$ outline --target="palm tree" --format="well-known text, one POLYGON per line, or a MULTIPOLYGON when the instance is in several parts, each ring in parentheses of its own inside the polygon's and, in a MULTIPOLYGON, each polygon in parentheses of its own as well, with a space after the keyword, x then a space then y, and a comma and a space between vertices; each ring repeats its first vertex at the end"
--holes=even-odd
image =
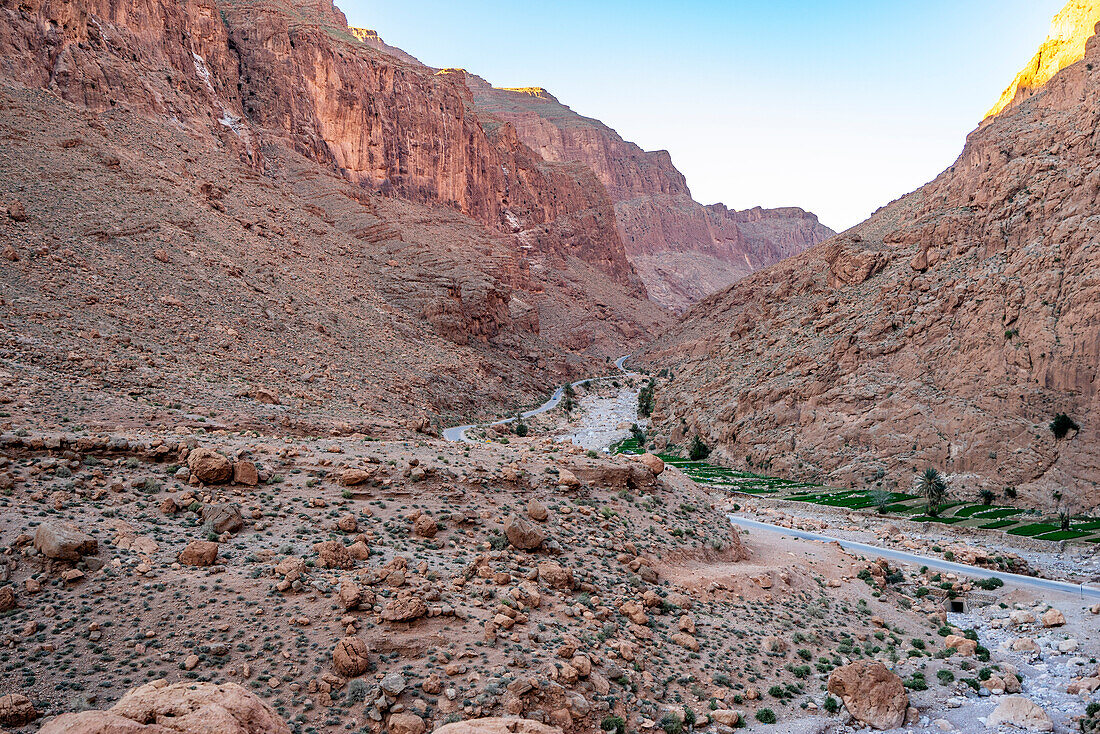
POLYGON ((947 495, 948 487, 946 480, 935 468, 929 467, 916 478, 914 488, 917 493, 925 498, 927 503, 926 511, 929 516, 934 517, 938 515, 939 507, 944 501, 947 495))

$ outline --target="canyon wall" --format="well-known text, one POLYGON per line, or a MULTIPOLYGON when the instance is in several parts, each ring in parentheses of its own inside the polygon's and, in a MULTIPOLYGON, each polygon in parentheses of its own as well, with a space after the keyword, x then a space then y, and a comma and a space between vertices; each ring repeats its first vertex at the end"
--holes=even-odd
POLYGON ((974 499, 981 488, 1044 509, 1088 510, 1100 504, 1100 411, 1097 388, 1100 359, 1100 249, 1100 161, 1092 132, 1100 125, 1099 38, 1091 37, 1082 61, 1057 72, 1037 93, 1005 110, 971 134, 957 162, 930 184, 880 210, 866 222, 776 266, 761 271, 696 305, 672 333, 649 349, 646 358, 654 368, 668 368, 672 375, 659 387, 655 420, 662 440, 682 444, 698 433, 731 462, 790 476, 843 485, 909 490, 915 473, 933 465, 950 474, 953 491, 962 499, 974 499), (1063 412, 1080 426, 1059 439, 1048 426, 1063 412))
MULTIPOLYGON (((569 376, 594 372, 667 322, 624 253, 611 198, 593 171, 577 162, 548 162, 524 144, 510 124, 483 127, 462 73, 438 73, 352 29, 330 0, 71 0, 0 0, 0 83, 6 91, 11 140, 37 142, 8 146, 2 207, 28 212, 27 220, 4 219, 5 234, 24 251, 66 241, 76 257, 98 261, 104 236, 112 247, 111 261, 132 260, 137 273, 166 289, 150 314, 167 308, 164 323, 176 323, 170 303, 182 302, 199 314, 210 303, 254 327, 249 314, 300 310, 292 287, 296 280, 324 318, 301 335, 300 353, 328 355, 319 361, 335 365, 334 333, 359 350, 352 362, 370 365, 363 383, 344 385, 346 401, 365 403, 353 394, 405 397, 392 412, 442 413, 526 402, 569 376), (277 270, 281 279, 226 305, 217 278, 177 293, 169 278, 185 241, 203 257, 236 258, 229 270, 267 282, 277 270), (119 218, 117 225, 89 228, 61 216, 69 207, 119 218), (178 242, 164 242, 157 211, 173 212, 187 232, 178 242), (101 190, 82 173, 106 167, 114 189, 101 190), (346 292, 334 295, 319 281, 327 270, 346 292), (384 344, 392 359, 368 360, 372 344, 384 344), (27 195, 32 170, 39 170, 41 196, 27 195), (55 165, 71 171, 71 180, 54 182, 55 165), (65 133, 84 118, 93 132, 65 133), (149 182, 173 182, 177 198, 149 182), (60 214, 52 219, 36 209, 53 206, 60 214), (393 319, 385 339, 375 337, 393 319), (112 139, 131 141, 122 150, 112 139)), ((65 312, 75 294, 41 283, 78 275, 16 254, 5 281, 44 313, 65 312)), ((250 331, 250 350, 277 349, 270 330, 250 331)), ((173 344, 181 335, 148 322, 148 340, 173 344)), ((180 366, 195 374, 198 357, 184 348, 180 366)), ((85 317, 120 324, 94 306, 85 317)), ((114 296, 127 282, 111 280, 103 294, 114 296)), ((43 333, 75 337, 71 324, 43 333)))
POLYGON ((602 122, 579 115, 542 88, 505 89, 493 87, 482 78, 470 75, 468 81, 477 110, 487 126, 511 123, 522 140, 548 161, 579 161, 594 171, 614 201, 619 229, 629 257, 654 300, 675 312, 759 269, 805 249, 833 234, 816 216, 796 208, 734 212, 722 205, 704 206, 694 201, 683 175, 675 167, 667 151, 648 152, 623 138, 602 122))

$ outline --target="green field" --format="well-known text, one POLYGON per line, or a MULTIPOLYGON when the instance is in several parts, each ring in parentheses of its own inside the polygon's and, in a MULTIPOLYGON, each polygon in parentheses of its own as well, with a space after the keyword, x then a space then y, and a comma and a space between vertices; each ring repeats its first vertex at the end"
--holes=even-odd
MULTIPOLYGON (((1004 531, 1013 535, 1051 541, 1080 540, 1087 542, 1100 542, 1100 518, 1075 517, 1066 531, 1057 523, 1019 508, 953 500, 940 506, 935 516, 928 515, 925 501, 917 495, 898 492, 830 488, 822 485, 773 477, 699 461, 694 461, 670 454, 657 454, 665 463, 678 468, 698 483, 737 493, 772 496, 776 498, 850 510, 871 511, 885 517, 896 515, 916 522, 954 525, 1004 531)), ((639 454, 645 451, 631 436, 612 447, 612 453, 639 454)))

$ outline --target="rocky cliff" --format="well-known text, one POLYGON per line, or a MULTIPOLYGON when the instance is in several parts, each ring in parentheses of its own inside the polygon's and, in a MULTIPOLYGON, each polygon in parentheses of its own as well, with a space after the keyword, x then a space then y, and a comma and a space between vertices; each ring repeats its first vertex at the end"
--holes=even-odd
POLYGON ((1037 52, 1006 89, 992 109, 987 114, 987 119, 1027 99, 1041 89, 1060 70, 1081 60, 1085 54, 1086 42, 1095 34, 1095 26, 1100 20, 1100 4, 1093 0, 1071 0, 1054 18, 1047 38, 1037 52))
MULTIPOLYGON (((591 169, 579 164, 548 162, 521 142, 511 125, 482 126, 462 74, 441 74, 378 47, 368 33, 353 31, 329 0, 76 0, 69 2, 0 0, 0 76, 8 125, 2 206, 23 213, 3 219, 4 241, 14 243, 5 281, 33 307, 18 314, 66 312, 91 284, 45 257, 59 242, 97 273, 129 260, 148 282, 150 321, 136 316, 141 306, 118 290, 130 287, 126 278, 101 281, 101 301, 124 298, 143 327, 129 326, 117 310, 91 307, 87 323, 48 329, 42 337, 58 345, 89 331, 125 328, 166 348, 183 337, 179 368, 192 374, 204 360, 192 354, 186 330, 159 330, 180 320, 179 303, 192 314, 216 304, 240 339, 248 332, 246 355, 276 349, 270 325, 252 316, 269 313, 311 323, 293 344, 331 367, 337 351, 352 347, 366 377, 341 386, 342 399, 365 404, 364 396, 402 395, 393 413, 435 414, 530 400, 566 375, 591 372, 665 322, 625 255, 610 197, 591 169), (180 292, 171 273, 194 258, 211 259, 253 284, 229 298, 219 277, 197 281, 180 292), (81 210, 112 218, 92 225, 71 217, 81 210), (71 172, 68 180, 54 179, 55 168, 71 172)), ((103 342, 88 342, 89 365, 112 357, 96 354, 103 342)))
POLYGON ((652 366, 669 368, 674 377, 661 385, 656 422, 666 439, 683 442, 697 432, 732 461, 782 474, 842 484, 908 489, 916 472, 931 464, 951 474, 954 491, 967 500, 983 487, 1041 508, 1094 509, 1100 502, 1100 406, 1096 392, 1100 355, 1100 284, 1096 268, 1100 227, 1100 164, 1092 133, 1100 122, 1100 39, 1091 38, 1082 60, 1055 74, 1044 87, 972 132, 958 161, 930 184, 880 210, 868 221, 793 258, 755 274, 694 307, 672 333, 648 351, 652 366), (1080 427, 1058 438, 1049 426, 1063 412, 1080 427))
POLYGON ((706 207, 693 200, 683 174, 676 169, 667 151, 646 152, 600 121, 579 115, 542 88, 500 89, 471 74, 468 81, 478 113, 488 126, 511 123, 520 139, 548 161, 577 161, 592 169, 614 199, 618 225, 628 255, 655 301, 672 310, 680 310, 754 271, 803 250, 833 234, 814 215, 797 208, 735 212, 720 204, 706 207))

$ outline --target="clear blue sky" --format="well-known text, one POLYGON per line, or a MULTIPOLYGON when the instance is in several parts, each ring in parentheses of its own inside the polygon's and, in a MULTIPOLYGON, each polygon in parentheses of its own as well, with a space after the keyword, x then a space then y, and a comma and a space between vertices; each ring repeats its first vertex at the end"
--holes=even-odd
POLYGON ((1050 20, 1065 0, 819 0, 554 1, 541 4, 500 0, 336 0, 353 25, 376 29, 384 39, 435 67, 463 67, 499 86, 544 86, 579 113, 600 119, 646 149, 667 149, 688 180, 696 199, 735 207, 798 205, 817 212, 825 223, 839 230, 860 222, 876 208, 930 180, 954 161, 969 133, 1046 36, 1050 20))

